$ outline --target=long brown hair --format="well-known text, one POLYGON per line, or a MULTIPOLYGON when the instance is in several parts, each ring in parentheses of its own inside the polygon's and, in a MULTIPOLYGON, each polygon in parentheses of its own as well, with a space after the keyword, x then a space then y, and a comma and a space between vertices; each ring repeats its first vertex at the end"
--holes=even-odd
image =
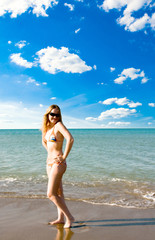
POLYGON ((53 105, 49 106, 49 107, 46 111, 46 112, 43 117, 42 126, 41 131, 42 129, 42 133, 43 135, 46 134, 47 130, 48 127, 50 123, 49 118, 49 113, 54 109, 55 109, 59 110, 60 116, 58 121, 62 122, 61 110, 60 109, 58 105, 53 105))

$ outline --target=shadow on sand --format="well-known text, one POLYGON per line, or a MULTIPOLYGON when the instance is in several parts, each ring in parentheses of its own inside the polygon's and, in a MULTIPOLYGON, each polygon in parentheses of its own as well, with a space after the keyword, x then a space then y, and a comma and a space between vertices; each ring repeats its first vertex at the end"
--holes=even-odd
POLYGON ((135 218, 131 219, 111 219, 97 220, 81 221, 77 221, 73 223, 78 225, 73 225, 72 228, 90 227, 113 227, 130 226, 138 226, 151 225, 155 225, 155 218, 135 218))

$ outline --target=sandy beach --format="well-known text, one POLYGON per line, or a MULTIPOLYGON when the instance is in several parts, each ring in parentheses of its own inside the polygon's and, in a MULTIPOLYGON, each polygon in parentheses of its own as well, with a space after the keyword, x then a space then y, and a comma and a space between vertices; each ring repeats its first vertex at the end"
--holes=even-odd
POLYGON ((91 240, 112 240, 116 239, 129 240, 133 239, 140 240, 153 240, 155 235, 155 209, 138 209, 124 208, 102 205, 94 205, 82 202, 67 201, 68 206, 76 219, 75 222, 70 230, 64 230, 62 225, 54 226, 48 225, 48 222, 56 218, 57 214, 55 206, 47 199, 28 199, 6 198, 0 198, 0 232, 1 240, 11 240, 17 239, 27 240, 25 239, 34 240, 44 240, 48 239, 53 240, 79 240, 77 239, 84 240, 88 239, 91 240))

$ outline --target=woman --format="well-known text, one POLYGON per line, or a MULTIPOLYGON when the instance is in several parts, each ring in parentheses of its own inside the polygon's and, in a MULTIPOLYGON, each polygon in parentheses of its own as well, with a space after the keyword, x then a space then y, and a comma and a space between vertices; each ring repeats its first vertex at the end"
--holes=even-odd
POLYGON ((62 177, 66 170, 66 159, 72 147, 74 139, 70 133, 63 124, 61 114, 60 108, 56 105, 51 105, 47 110, 43 117, 42 134, 42 144, 46 149, 48 154, 47 159, 47 168, 48 182, 47 195, 50 200, 57 206, 58 214, 58 219, 53 222, 49 222, 52 224, 64 223, 64 216, 66 219, 65 223, 64 228, 70 228, 74 220, 73 216, 72 216, 67 207, 64 199, 62 183, 62 177), (66 139, 66 144, 65 149, 63 154, 62 149, 64 138, 66 139))

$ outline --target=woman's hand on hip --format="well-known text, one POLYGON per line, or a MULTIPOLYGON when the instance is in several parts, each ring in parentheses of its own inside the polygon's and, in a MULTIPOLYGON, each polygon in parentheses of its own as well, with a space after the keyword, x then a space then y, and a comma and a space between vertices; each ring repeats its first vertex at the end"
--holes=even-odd
POLYGON ((58 155, 58 156, 54 158, 54 162, 58 164, 63 163, 61 162, 65 161, 65 157, 64 159, 62 155, 58 155))

